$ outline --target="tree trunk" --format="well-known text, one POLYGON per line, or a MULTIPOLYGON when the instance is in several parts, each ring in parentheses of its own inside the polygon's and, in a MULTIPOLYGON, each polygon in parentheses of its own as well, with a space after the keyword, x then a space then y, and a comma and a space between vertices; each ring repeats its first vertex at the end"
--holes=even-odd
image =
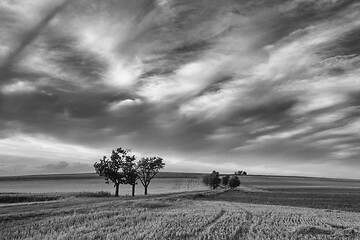
POLYGON ((119 185, 121 184, 116 184, 115 189, 116 187, 115 192, 115 197, 118 197, 119 195, 119 185))
POLYGON ((132 187, 132 196, 135 196, 135 184, 133 184, 132 187))
POLYGON ((146 184, 144 187, 144 194, 147 195, 147 190, 148 186, 146 184))

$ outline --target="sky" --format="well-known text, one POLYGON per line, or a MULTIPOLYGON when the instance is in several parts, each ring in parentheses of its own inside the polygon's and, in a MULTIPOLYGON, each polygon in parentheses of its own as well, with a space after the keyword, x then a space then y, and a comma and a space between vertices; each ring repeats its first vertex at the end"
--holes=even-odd
POLYGON ((95 172, 92 164, 118 147, 129 148, 139 158, 146 156, 161 156, 166 164, 164 171, 207 172, 215 170, 225 173, 244 170, 251 174, 270 174, 349 178, 360 178, 360 2, 355 0, 99 0, 1 0, 0 5, 0 175, 95 172))

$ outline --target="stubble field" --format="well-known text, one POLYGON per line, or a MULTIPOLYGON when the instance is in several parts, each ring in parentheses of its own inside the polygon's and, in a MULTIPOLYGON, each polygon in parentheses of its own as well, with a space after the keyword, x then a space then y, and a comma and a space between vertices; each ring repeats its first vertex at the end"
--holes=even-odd
POLYGON ((18 213, 9 213, 0 215, 1 227, 1 239, 360 239, 360 213, 304 208, 219 201, 200 201, 183 198, 155 198, 151 199, 100 201, 86 204, 78 202, 66 207, 59 203, 47 209, 41 210, 41 204, 32 206, 38 210, 18 213))
POLYGON ((54 201, 19 203, 2 203, 0 209, 0 239, 360 239, 360 200, 359 181, 345 180, 284 177, 248 176, 242 178, 242 186, 235 190, 219 189, 214 191, 206 190, 200 190, 191 192, 163 193, 146 196, 138 196, 134 198, 125 196, 119 198, 98 196, 95 198, 90 196, 63 198, 54 201))

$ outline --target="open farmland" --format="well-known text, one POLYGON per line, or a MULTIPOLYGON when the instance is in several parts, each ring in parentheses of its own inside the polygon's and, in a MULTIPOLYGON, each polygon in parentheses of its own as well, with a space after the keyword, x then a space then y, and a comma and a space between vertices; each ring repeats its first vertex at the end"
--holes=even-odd
POLYGON ((241 176, 242 185, 239 189, 240 193, 236 191, 226 191, 216 194, 199 196, 199 198, 208 200, 221 201, 244 202, 248 203, 265 204, 316 208, 338 210, 353 211, 360 212, 360 180, 320 178, 305 177, 271 176, 241 176))
MULTIPOLYGON (((122 196, 118 198, 106 196, 106 192, 69 194, 63 193, 2 193, 1 197, 25 197, 43 202, 4 203, 0 205, 0 239, 360 239, 360 180, 348 180, 317 178, 261 176, 240 176, 242 185, 234 190, 218 189, 214 191, 202 190, 200 175, 183 176, 169 173, 163 175, 163 181, 154 181, 154 185, 162 183, 155 188, 163 188, 164 191, 150 192, 150 196, 143 196, 140 192, 136 197, 122 196), (183 189, 189 192, 181 192, 163 193, 166 189, 183 189)), ((93 178, 106 186, 101 178, 93 178)), ((47 176, 43 181, 48 181, 51 176, 47 176)), ((24 179, 16 178, 16 182, 24 179)))
MULTIPOLYGON (((105 184, 104 178, 99 176, 95 173, 87 173, 83 174, 58 174, 40 175, 16 176, 0 177, 0 193, 47 193, 54 192, 58 193, 77 192, 82 192, 89 191, 93 192, 102 191, 114 192, 113 183, 105 184)), ((203 174, 193 173, 163 172, 160 172, 157 177, 153 180, 149 186, 149 193, 163 193, 189 191, 207 189, 201 183, 201 178, 203 174)), ((127 195, 131 194, 131 185, 120 185, 120 195, 127 195)), ((139 183, 136 188, 136 195, 143 194, 144 190, 143 186, 139 183)))
MULTIPOLYGON (((228 191, 223 191, 214 195, 206 196, 200 196, 196 199, 218 201, 227 201, 251 203, 294 206, 353 211, 360 211, 360 180, 338 179, 306 177, 272 176, 262 176, 250 175, 248 176, 240 176, 241 183, 240 192, 228 191)), ((103 179, 95 174, 67 174, 57 175, 43 175, 8 177, 0 177, 0 203, 9 203, 19 201, 36 201, 57 200, 71 196, 75 196, 79 193, 105 191, 114 194, 114 189, 112 184, 105 184, 103 179)), ((188 191, 201 191, 208 189, 202 183, 202 173, 185 173, 161 172, 151 183, 149 187, 149 194, 164 194, 188 191)), ((120 188, 120 195, 125 196, 131 194, 131 187, 123 184, 120 188)), ((143 196, 143 187, 139 183, 136 188, 136 196, 143 196)))
POLYGON ((42 203, 30 205, 22 211, 12 212, 10 206, 6 210, 2 209, 0 217, 1 225, 1 239, 360 239, 360 213, 316 209, 242 203, 222 201, 198 201, 174 196, 131 200, 118 200, 113 198, 99 199, 91 201, 76 201, 52 203, 51 206, 46 207, 46 203, 42 203))

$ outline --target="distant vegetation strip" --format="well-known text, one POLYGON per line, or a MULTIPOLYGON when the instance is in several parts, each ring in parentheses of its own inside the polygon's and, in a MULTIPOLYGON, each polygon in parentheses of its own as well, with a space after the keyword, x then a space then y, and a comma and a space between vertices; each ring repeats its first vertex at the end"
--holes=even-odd
POLYGON ((15 203, 30 202, 34 202, 51 201, 58 200, 75 197, 75 198, 86 197, 110 197, 112 193, 104 191, 92 192, 88 192, 84 191, 84 192, 62 193, 43 193, 39 194, 31 193, 0 193, 0 203, 15 203))

